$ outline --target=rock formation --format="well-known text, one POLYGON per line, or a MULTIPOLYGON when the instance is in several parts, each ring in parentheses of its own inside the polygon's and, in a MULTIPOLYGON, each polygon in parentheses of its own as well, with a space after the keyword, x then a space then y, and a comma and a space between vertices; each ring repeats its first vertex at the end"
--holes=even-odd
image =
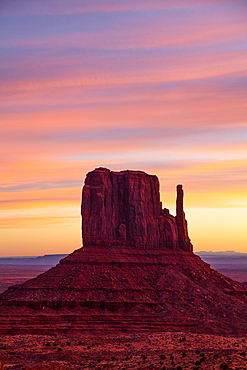
POLYGON ((157 177, 137 171, 112 172, 106 169, 99 168, 87 174, 82 199, 82 233, 84 246, 61 260, 59 264, 34 279, 29 280, 22 284, 13 286, 0 295, 0 334, 36 333, 45 334, 59 332, 81 333, 83 331, 117 332, 164 331, 179 330, 223 334, 247 334, 247 290, 243 285, 228 278, 213 270, 197 256, 193 255, 183 208, 183 192, 181 184, 177 186, 177 208, 175 217, 171 216, 167 209, 162 209, 159 194, 159 185, 157 177))
POLYGON ((159 182, 157 176, 149 175, 140 171, 129 171, 113 172, 105 168, 98 168, 87 175, 83 189, 81 210, 82 220, 82 234, 84 246, 103 246, 118 245, 139 248, 167 248, 174 249, 179 248, 186 251, 192 251, 192 245, 188 236, 187 225, 183 209, 183 193, 182 186, 178 184, 177 191, 177 213, 176 217, 170 215, 168 209, 162 209, 162 205, 160 201, 159 182))

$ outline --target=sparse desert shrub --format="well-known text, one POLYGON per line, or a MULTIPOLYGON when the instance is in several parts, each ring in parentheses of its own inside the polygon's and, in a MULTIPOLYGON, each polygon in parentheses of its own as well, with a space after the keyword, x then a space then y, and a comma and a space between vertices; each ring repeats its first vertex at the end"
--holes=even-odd
POLYGON ((72 342, 68 341, 67 340, 66 345, 70 346, 72 344, 70 343, 72 342))
POLYGON ((87 346, 87 349, 91 349, 91 347, 89 346, 87 346))
POLYGON ((244 357, 246 356, 246 352, 244 351, 239 354, 244 357))
POLYGON ((197 360, 195 363, 196 366, 200 366, 201 365, 200 361, 197 360))
POLYGON ((174 357, 171 353, 170 355, 170 359, 173 360, 174 358, 174 357))
POLYGON ((126 361, 130 360, 130 357, 128 356, 127 355, 125 359, 126 361))
POLYGON ((128 344, 126 344, 127 347, 131 347, 130 346, 129 342, 128 344))
POLYGON ((47 342, 45 345, 45 346, 50 347, 51 347, 51 342, 47 342))
POLYGON ((80 345, 83 345, 83 342, 81 341, 80 340, 78 344, 80 345))
POLYGON ((186 341, 186 337, 182 337, 181 339, 180 337, 180 342, 186 341))
POLYGON ((176 370, 183 370, 183 369, 180 365, 176 367, 176 370))
POLYGON ((225 370, 230 370, 230 368, 229 364, 224 362, 225 363, 221 363, 220 368, 220 369, 225 370))
POLYGON ((160 369, 163 370, 167 370, 166 366, 164 366, 160 369))
POLYGON ((57 347, 59 348, 57 349, 59 352, 63 350, 62 349, 61 347, 57 347))
POLYGON ((148 357, 144 354, 141 354, 141 358, 144 362, 147 358, 148 357))
POLYGON ((100 357, 99 359, 98 357, 97 362, 100 363, 101 361, 100 357))
POLYGON ((114 356, 112 356, 111 359, 113 361, 117 358, 114 356))
POLYGON ((161 360, 165 360, 166 359, 166 355, 164 354, 160 354, 160 358, 161 360))
POLYGON ((197 349, 196 352, 196 354, 200 354, 200 350, 197 349))
POLYGON ((184 352, 182 352, 181 356, 184 357, 186 357, 186 353, 184 352))

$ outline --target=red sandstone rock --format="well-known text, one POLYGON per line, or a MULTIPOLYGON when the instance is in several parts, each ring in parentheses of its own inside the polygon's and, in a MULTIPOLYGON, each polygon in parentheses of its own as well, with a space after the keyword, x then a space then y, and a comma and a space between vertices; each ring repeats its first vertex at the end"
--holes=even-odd
POLYGON ((10 288, 0 295, 0 334, 23 334, 30 333, 49 334, 59 332, 79 333, 83 331, 93 332, 95 331, 110 332, 124 331, 128 332, 181 330, 199 332, 223 334, 242 334, 247 333, 247 319, 246 315, 247 297, 247 290, 242 284, 235 282, 213 270, 197 256, 182 250, 126 248, 121 246, 106 247, 83 247, 62 260, 59 264, 36 278, 10 288))
POLYGON ((0 334, 33 333, 45 334, 57 332, 106 331, 124 331, 128 332, 180 330, 224 334, 247 334, 246 308, 247 304, 247 289, 241 284, 221 275, 191 252, 192 246, 188 237, 187 226, 183 209, 183 192, 181 184, 177 188, 177 213, 176 217, 170 215, 168 210, 161 207, 159 195, 159 185, 157 177, 136 171, 113 172, 100 168, 88 174, 83 190, 82 205, 82 231, 84 247, 74 252, 48 271, 22 284, 11 287, 0 295, 0 334))
POLYGON ((178 232, 178 246, 183 249, 188 251, 192 251, 192 247, 188 234, 187 226, 187 222, 185 218, 185 214, 183 210, 183 196, 184 196, 183 192, 182 185, 177 185, 177 190, 176 211, 176 221, 178 232))
POLYGON ((178 186, 177 211, 177 217, 172 217, 167 209, 162 210, 162 206, 160 200, 159 185, 158 178, 140 171, 129 171, 113 172, 105 168, 98 168, 87 175, 83 189, 81 213, 82 215, 82 229, 83 245, 88 246, 99 245, 103 246, 118 245, 141 248, 179 248, 188 251, 192 251, 192 245, 188 236, 187 225, 183 209, 183 198, 181 185, 178 186))

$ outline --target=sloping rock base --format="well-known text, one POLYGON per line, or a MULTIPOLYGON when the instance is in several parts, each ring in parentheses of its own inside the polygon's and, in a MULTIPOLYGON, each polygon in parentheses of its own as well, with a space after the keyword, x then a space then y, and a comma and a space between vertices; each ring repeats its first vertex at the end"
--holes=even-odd
POLYGON ((10 288, 0 295, 0 334, 39 334, 93 332, 107 333, 124 332, 129 333, 147 331, 186 331, 203 333, 244 335, 247 331, 247 317, 246 313, 247 297, 247 290, 243 285, 228 278, 213 270, 197 256, 190 252, 162 249, 145 249, 115 247, 83 247, 62 260, 59 264, 36 278, 10 288))

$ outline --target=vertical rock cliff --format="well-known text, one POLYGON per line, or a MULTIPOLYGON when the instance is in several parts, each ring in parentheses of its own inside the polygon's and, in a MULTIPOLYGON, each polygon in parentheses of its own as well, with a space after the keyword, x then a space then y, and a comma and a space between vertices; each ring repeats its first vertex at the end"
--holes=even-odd
POLYGON ((178 248, 188 251, 192 251, 192 245, 188 236, 187 225, 183 208, 183 193, 182 186, 178 184, 177 191, 177 217, 170 215, 168 209, 162 209, 162 205, 160 201, 159 184, 157 176, 147 174, 140 171, 129 171, 113 172, 105 168, 98 168, 93 171, 88 173, 83 187, 81 213, 82 217, 82 234, 84 246, 103 246, 120 245, 139 248, 169 248, 173 249, 178 248))
POLYGON ((182 249, 190 251, 191 249, 191 245, 190 240, 188 234, 187 222, 185 218, 185 214, 183 208, 183 199, 184 195, 182 187, 182 185, 177 185, 177 190, 176 211, 176 221, 178 233, 178 247, 182 248, 182 249))
POLYGON ((169 210, 161 207, 158 178, 139 171, 129 171, 113 172, 104 168, 98 168, 87 174, 82 196, 82 231, 84 247, 74 251, 57 265, 44 273, 19 285, 12 286, 0 295, 0 334, 29 334, 80 333, 85 332, 106 333, 154 331, 191 331, 208 333, 243 335, 247 334, 247 289, 241 284, 219 274, 193 253, 188 233, 183 206, 183 190, 181 185, 177 185, 176 217, 170 215, 169 210))

